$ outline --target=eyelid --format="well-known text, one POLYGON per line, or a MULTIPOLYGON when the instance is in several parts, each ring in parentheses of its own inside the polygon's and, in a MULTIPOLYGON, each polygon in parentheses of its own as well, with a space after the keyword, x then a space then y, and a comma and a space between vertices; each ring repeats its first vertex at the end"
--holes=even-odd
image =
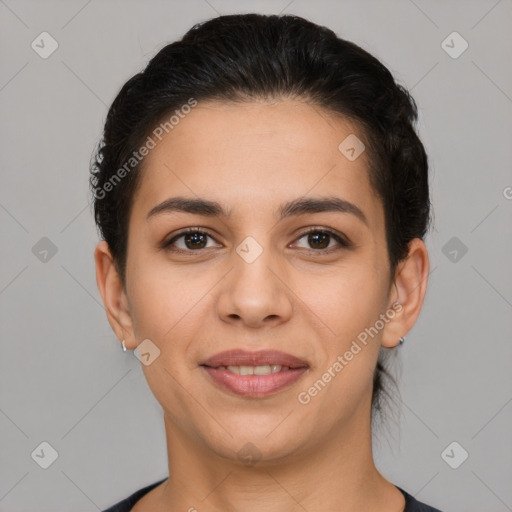
MULTIPOLYGON (((296 237, 296 240, 298 240, 310 233, 321 232, 328 234, 335 239, 342 248, 349 248, 353 245, 351 241, 343 234, 331 228, 319 226, 308 227, 305 231, 301 231, 296 237)), ((306 250, 314 253, 323 254, 333 251, 338 250, 335 246, 334 248, 326 249, 325 250, 305 249, 306 250)))
MULTIPOLYGON (((165 249, 169 246, 179 238, 187 234, 194 233, 199 233, 208 235, 211 238, 217 243, 220 243, 216 239, 207 228, 204 228, 200 226, 194 226, 192 227, 184 228, 171 236, 170 238, 163 241, 161 245, 161 248, 165 249)), ((176 249, 176 252, 186 252, 190 253, 194 252, 198 252, 200 251, 186 250, 176 249)))
MULTIPOLYGON (((294 243, 310 233, 321 232, 326 233, 335 239, 338 243, 340 247, 332 247, 328 249, 302 249, 306 251, 320 255, 329 253, 338 250, 342 248, 347 249, 353 246, 351 241, 343 234, 331 228, 319 226, 311 226, 295 235, 294 243)), ((196 250, 185 250, 177 248, 172 250, 167 248, 171 246, 171 244, 184 235, 192 233, 200 233, 205 234, 215 241, 217 243, 219 243, 209 230, 200 226, 196 226, 192 227, 184 228, 171 236, 168 240, 164 240, 161 245, 161 249, 166 249, 171 252, 192 253, 196 252, 199 253, 209 249, 205 248, 196 250)))

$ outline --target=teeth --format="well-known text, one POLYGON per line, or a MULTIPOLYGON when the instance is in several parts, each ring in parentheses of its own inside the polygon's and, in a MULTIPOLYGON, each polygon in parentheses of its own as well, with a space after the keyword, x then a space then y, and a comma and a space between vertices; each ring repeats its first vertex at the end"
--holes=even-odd
POLYGON ((230 372, 241 375, 267 375, 272 373, 276 373, 282 371, 286 371, 290 369, 287 366, 275 365, 246 366, 227 366, 227 368, 230 372))

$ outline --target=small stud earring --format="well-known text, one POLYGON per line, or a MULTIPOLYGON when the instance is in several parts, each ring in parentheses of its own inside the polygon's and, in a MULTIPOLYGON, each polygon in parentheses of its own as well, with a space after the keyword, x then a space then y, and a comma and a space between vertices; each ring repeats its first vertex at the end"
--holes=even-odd
POLYGON ((123 351, 126 351, 127 349, 125 345, 125 340, 123 340, 122 343, 122 347, 123 351))
POLYGON ((405 341, 405 337, 401 337, 399 340, 399 345, 402 345, 405 341))

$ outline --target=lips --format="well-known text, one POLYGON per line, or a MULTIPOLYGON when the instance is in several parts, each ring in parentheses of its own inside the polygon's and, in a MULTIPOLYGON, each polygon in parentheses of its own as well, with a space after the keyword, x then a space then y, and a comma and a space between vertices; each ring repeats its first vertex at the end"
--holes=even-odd
POLYGON ((302 360, 297 357, 290 354, 274 350, 266 350, 253 352, 236 349, 237 350, 230 350, 219 353, 199 364, 202 366, 213 368, 232 366, 255 366, 278 365, 292 369, 305 368, 309 366, 306 361, 302 360))
POLYGON ((217 354, 201 363, 200 366, 217 386, 227 392, 247 398, 264 398, 275 394, 289 387, 300 379, 308 370, 309 366, 306 361, 290 354, 274 350, 266 350, 255 352, 240 350, 229 350, 217 354))

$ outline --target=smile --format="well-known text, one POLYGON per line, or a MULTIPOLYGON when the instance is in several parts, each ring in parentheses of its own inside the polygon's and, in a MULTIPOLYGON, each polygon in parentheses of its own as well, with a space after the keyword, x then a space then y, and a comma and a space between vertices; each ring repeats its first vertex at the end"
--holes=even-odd
POLYGON ((308 369, 307 367, 295 368, 283 367, 280 365, 263 365, 261 366, 233 366, 225 367, 221 366, 216 368, 205 366, 200 366, 205 370, 215 385, 224 391, 241 396, 251 398, 263 398, 274 394, 289 387, 298 380, 308 369))
POLYGON ((267 375, 278 372, 283 371, 288 371, 289 367, 276 364, 273 365, 246 366, 242 365, 238 366, 219 366, 218 369, 226 369, 231 372, 235 374, 242 375, 267 375))

